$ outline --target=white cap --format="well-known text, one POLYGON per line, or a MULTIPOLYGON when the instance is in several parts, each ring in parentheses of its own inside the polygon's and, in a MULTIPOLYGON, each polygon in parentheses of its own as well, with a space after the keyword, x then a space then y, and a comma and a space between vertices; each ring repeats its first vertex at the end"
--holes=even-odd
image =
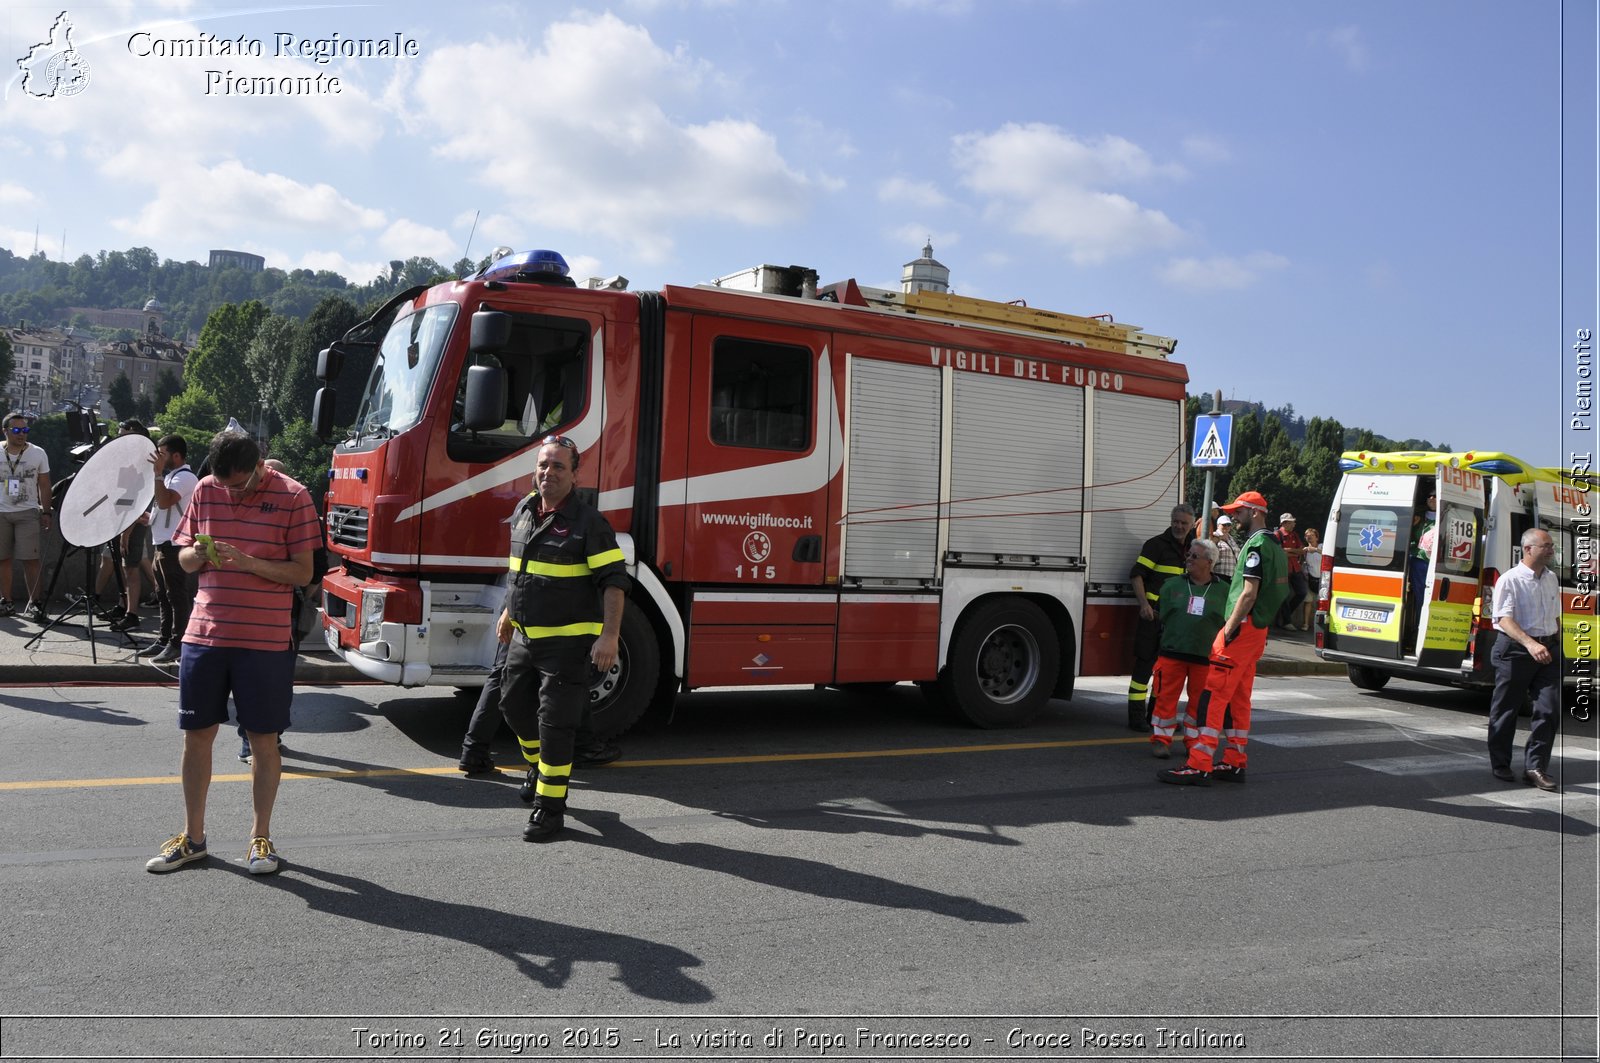
POLYGON ((1230 525, 1234 523, 1231 517, 1226 514, 1223 514, 1216 520, 1217 526, 1230 525))

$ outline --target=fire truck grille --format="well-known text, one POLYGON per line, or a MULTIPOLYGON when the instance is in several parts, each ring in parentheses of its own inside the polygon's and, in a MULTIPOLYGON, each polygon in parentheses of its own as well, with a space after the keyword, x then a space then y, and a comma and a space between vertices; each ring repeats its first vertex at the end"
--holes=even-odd
POLYGON ((331 506, 327 517, 330 543, 357 549, 365 549, 368 541, 369 513, 363 507, 338 505, 331 506))

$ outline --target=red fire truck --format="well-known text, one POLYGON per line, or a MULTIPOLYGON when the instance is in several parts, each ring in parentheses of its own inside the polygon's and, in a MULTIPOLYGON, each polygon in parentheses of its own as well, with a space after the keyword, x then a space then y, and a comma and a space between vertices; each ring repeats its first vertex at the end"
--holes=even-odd
MULTIPOLYGON (((321 356, 318 375, 331 382, 350 350, 365 343, 377 352, 354 427, 334 448, 326 514, 335 567, 323 583, 327 645, 368 677, 403 685, 480 686, 495 651, 494 625, 507 581, 508 514, 530 488, 539 439, 552 432, 570 437, 581 451, 578 485, 615 527, 635 581, 622 628, 619 665, 593 682, 597 730, 616 734, 674 692, 707 686, 921 684, 929 697, 983 727, 1024 725, 1054 696, 1070 697, 1076 676, 1125 673, 1135 605, 1126 576, 1139 546, 1181 498, 1185 368, 1167 359, 1176 343, 1122 324, 930 291, 873 290, 848 281, 820 288, 809 268, 760 266, 709 285, 629 292, 623 279, 577 286, 553 251, 505 256, 472 278, 406 291, 321 356)), ((314 414, 324 438, 332 432, 332 387, 323 387, 314 414)))

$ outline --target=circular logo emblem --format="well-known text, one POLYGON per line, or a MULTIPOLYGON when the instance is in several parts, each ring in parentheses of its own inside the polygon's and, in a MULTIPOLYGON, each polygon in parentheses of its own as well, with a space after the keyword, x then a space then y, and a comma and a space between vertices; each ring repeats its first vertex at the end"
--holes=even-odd
POLYGON ((745 537, 743 544, 743 552, 745 557, 753 563, 759 563, 767 559, 771 552, 772 544, 769 536, 760 531, 753 531, 745 537))
POLYGON ((53 54, 48 61, 45 70, 45 82, 48 87, 47 96, 72 96, 86 89, 90 79, 89 64, 75 48, 53 54))

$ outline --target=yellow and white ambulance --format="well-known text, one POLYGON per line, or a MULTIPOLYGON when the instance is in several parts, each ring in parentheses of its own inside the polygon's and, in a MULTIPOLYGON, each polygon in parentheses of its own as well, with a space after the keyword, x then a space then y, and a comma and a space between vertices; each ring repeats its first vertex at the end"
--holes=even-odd
POLYGON ((1493 583, 1521 559, 1520 538, 1529 527, 1543 527, 1555 541, 1554 567, 1561 587, 1565 686, 1578 705, 1592 706, 1597 662, 1597 564, 1594 508, 1600 501, 1594 476, 1570 470, 1539 468, 1501 452, 1346 452, 1341 459, 1342 477, 1325 532, 1316 632, 1318 650, 1325 660, 1346 663, 1351 681, 1361 689, 1381 689, 1392 676, 1489 689, 1495 680, 1489 654, 1495 637, 1491 616, 1493 583))

